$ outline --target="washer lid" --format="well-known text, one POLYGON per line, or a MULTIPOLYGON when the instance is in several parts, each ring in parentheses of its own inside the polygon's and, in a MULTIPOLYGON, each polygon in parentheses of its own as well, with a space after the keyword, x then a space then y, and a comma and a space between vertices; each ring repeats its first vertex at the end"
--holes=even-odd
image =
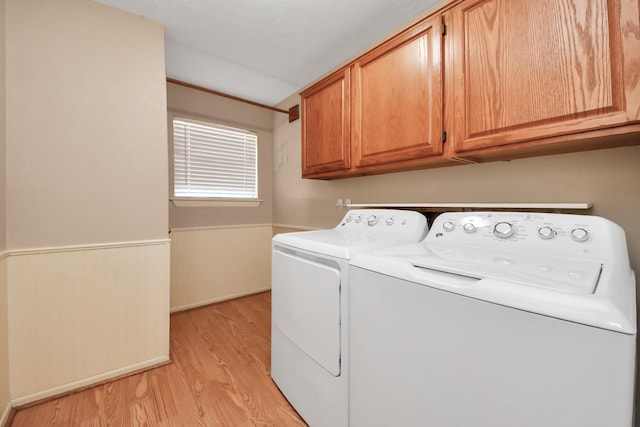
POLYGON ((483 251, 476 249, 440 246, 432 244, 428 246, 424 245, 420 254, 398 254, 418 267, 441 271, 481 279, 490 278, 561 291, 579 294, 594 294, 602 269, 602 265, 594 261, 570 259, 540 255, 527 255, 493 251, 483 251))
POLYGON ((636 334, 635 276, 632 270, 620 268, 614 264, 601 264, 592 260, 582 260, 545 255, 530 255, 421 243, 377 250, 372 254, 360 254, 350 262, 351 266, 366 269, 386 276, 484 301, 551 317, 626 334, 636 334))

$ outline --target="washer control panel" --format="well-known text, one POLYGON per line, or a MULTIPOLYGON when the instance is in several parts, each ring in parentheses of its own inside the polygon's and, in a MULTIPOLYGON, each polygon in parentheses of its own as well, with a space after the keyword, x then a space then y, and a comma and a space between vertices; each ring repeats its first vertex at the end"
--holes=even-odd
POLYGON ((597 216, 562 214, 519 212, 450 212, 439 215, 433 223, 425 242, 442 243, 468 247, 493 248, 514 251, 525 251, 566 256, 590 257, 606 253, 612 246, 619 245, 621 239, 625 247, 624 233, 621 228, 609 220, 597 216))

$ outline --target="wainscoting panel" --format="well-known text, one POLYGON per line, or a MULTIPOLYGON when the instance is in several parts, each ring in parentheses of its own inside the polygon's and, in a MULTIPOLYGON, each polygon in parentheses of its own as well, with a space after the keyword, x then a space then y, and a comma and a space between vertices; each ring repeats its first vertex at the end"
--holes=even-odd
POLYGON ((303 227, 290 225, 276 224, 274 224, 272 228, 273 230, 273 236, 282 233, 305 231, 314 230, 311 228, 303 227))
POLYGON ((9 349, 11 398, 14 406, 24 404, 149 366, 167 361, 169 356, 169 276, 170 242, 165 240, 107 245, 10 252, 7 261, 9 322, 9 349))
POLYGON ((6 252, 0 252, 0 426, 4 426, 11 408, 10 399, 9 377, 8 329, 8 313, 7 288, 6 252))
POLYGON ((265 225, 252 225, 173 229, 171 233, 172 248, 171 255, 171 311, 179 311, 269 289, 271 280, 271 249, 272 227, 270 223, 265 225))

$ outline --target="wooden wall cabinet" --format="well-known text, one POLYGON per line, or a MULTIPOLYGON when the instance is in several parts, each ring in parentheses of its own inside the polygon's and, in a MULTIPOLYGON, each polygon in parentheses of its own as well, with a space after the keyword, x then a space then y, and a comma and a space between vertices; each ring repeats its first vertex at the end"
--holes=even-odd
POLYGON ((437 16, 426 20, 395 37, 358 59, 352 67, 352 152, 355 168, 360 168, 407 161, 443 154, 442 131, 442 73, 441 60, 442 50, 441 17, 437 16))
POLYGON ((443 83, 441 17, 437 16, 418 23, 359 58, 354 62, 301 93, 302 100, 303 166, 302 176, 306 178, 338 178, 376 173, 384 171, 416 168, 426 163, 443 161, 443 143, 442 114, 443 110, 442 87, 443 83))
POLYGON ((456 151, 462 155, 496 151, 496 147, 517 148, 552 143, 548 148, 552 153, 555 143, 588 138, 588 131, 618 127, 640 120, 640 32, 637 0, 537 0, 521 1, 499 0, 465 0, 453 8, 446 16, 452 27, 450 39, 453 55, 449 58, 454 77, 453 91, 454 119, 452 123, 456 151))
POLYGON ((327 174, 344 173, 349 170, 351 163, 350 159, 351 147, 350 142, 351 138, 350 91, 350 68, 344 68, 334 73, 315 85, 301 93, 302 101, 302 177, 320 177, 327 174))
POLYGON ((433 15, 419 22, 360 57, 338 72, 301 93, 303 101, 303 177, 334 178, 435 166, 506 159, 636 144, 640 144, 640 2, 636 0, 455 0, 433 15), (443 145, 443 131, 447 136, 447 143, 443 145))

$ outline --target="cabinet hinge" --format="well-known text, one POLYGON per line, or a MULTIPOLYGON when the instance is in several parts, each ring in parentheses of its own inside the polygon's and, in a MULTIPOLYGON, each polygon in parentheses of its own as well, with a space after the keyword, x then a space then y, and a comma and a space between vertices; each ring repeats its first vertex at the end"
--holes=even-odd
POLYGON ((447 139, 447 135, 446 131, 443 131, 442 134, 442 143, 445 143, 447 139))

